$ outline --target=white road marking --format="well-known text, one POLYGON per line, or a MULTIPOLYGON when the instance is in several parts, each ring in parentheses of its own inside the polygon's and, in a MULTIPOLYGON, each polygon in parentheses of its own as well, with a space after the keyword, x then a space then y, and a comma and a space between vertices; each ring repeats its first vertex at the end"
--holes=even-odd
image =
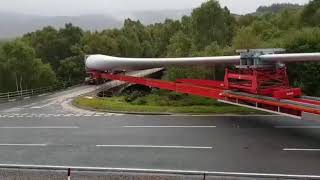
POLYGON ((10 126, 6 127, 0 127, 0 129, 77 129, 81 127, 75 126, 38 126, 30 127, 26 126, 22 127, 13 127, 15 126, 9 127, 10 126))
POLYGON ((106 114, 75 114, 36 114, 32 113, 32 114, 25 113, 23 114, 5 114, 1 115, 0 113, 0 118, 12 118, 16 117, 20 118, 25 117, 31 118, 32 117, 42 118, 57 117, 62 117, 60 116, 69 117, 89 117, 94 116, 98 117, 105 116, 113 116, 110 114, 106 115, 106 114))
POLYGON ((316 129, 320 128, 320 126, 275 126, 275 128, 284 129, 316 129))
POLYGON ((0 144, 0 146, 47 146, 47 144, 0 144))
POLYGON ((194 146, 165 146, 149 145, 96 145, 96 147, 112 147, 133 148, 165 148, 182 149, 213 149, 213 147, 194 146))
POLYGON ((28 104, 21 107, 23 108, 27 108, 35 105, 37 103, 32 103, 30 104, 28 104))
POLYGON ((42 107, 38 106, 33 106, 29 108, 33 109, 40 109, 42 107))
POLYGON ((163 116, 184 117, 280 117, 284 115, 253 115, 255 114, 249 115, 245 115, 229 114, 221 114, 213 115, 215 114, 209 115, 211 114, 205 115, 206 114, 202 115, 199 114, 199 115, 194 114, 196 115, 180 114, 174 114, 170 115, 160 115, 163 116))
POLYGON ((214 171, 205 171, 189 170, 167 169, 154 169, 132 168, 125 168, 103 167, 96 167, 74 166, 64 166, 42 165, 36 165, 14 164, 0 164, 0 167, 5 168, 19 168, 44 169, 65 170, 69 168, 76 170, 84 170, 91 171, 89 170, 104 171, 109 171, 130 172, 152 173, 168 173, 198 175, 218 175, 239 176, 255 177, 259 178, 263 177, 276 178, 293 178, 314 179, 319 179, 320 177, 319 175, 314 175, 282 174, 278 174, 256 173, 252 173, 236 172, 214 171))
POLYGON ((216 126, 123 126, 121 127, 128 128, 216 128, 216 126))
POLYGON ((320 151, 320 149, 309 149, 295 148, 284 148, 283 151, 320 151))
POLYGON ((24 97, 24 99, 30 99, 32 97, 24 97))
POLYGON ((51 102, 41 106, 34 106, 30 108, 32 109, 39 109, 50 106, 56 103, 55 101, 53 102, 51 102))
POLYGON ((39 97, 47 95, 47 93, 43 94, 38 95, 39 97))

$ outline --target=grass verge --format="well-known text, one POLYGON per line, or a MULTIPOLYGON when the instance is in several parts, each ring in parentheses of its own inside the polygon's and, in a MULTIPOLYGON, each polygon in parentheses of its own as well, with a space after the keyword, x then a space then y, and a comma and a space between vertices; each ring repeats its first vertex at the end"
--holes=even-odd
POLYGON ((129 102, 126 101, 127 97, 123 96, 107 98, 97 98, 79 97, 75 99, 73 103, 77 106, 86 109, 92 109, 100 111, 115 111, 119 112, 140 113, 175 113, 198 114, 263 114, 262 112, 245 108, 229 105, 223 104, 211 99, 204 98, 192 96, 183 96, 178 98, 174 95, 170 94, 167 96, 163 94, 151 94, 146 96, 137 98, 136 100, 129 102), (169 98, 175 96, 173 100, 169 98))

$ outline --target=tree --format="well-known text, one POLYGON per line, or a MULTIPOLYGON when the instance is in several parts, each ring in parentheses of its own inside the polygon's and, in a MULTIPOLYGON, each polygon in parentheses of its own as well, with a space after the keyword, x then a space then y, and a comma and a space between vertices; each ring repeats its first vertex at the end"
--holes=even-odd
POLYGON ((62 59, 60 66, 58 70, 58 75, 63 81, 68 83, 69 84, 73 84, 81 82, 84 78, 84 76, 85 76, 83 63, 80 62, 84 60, 80 57, 78 56, 75 56, 67 58, 63 60, 62 59))
POLYGON ((75 27, 70 23, 65 25, 65 27, 58 30, 54 28, 49 26, 35 32, 30 33, 26 34, 23 38, 24 41, 27 42, 35 49, 37 56, 44 60, 44 62, 48 62, 52 66, 55 71, 57 71, 59 65, 59 61, 71 56, 78 55, 73 52, 74 46, 78 46, 83 35, 83 31, 79 27, 75 27))
POLYGON ((54 84, 56 80, 55 75, 50 66, 42 63, 41 59, 36 58, 35 50, 27 44, 21 40, 17 40, 12 42, 6 43, 2 48, 3 52, 3 56, 2 61, 4 62, 1 68, 8 74, 5 77, 7 83, 4 89, 9 90, 14 90, 13 87, 17 90, 28 89, 39 87, 45 85, 50 85, 54 84), (44 77, 44 71, 47 74, 44 77))
POLYGON ((236 34, 236 35, 233 40, 233 45, 234 49, 249 49, 258 48, 260 45, 261 40, 259 36, 251 29, 253 28, 247 27, 243 27, 241 28, 240 28, 236 34))
POLYGON ((190 38, 185 34, 181 31, 179 31, 170 39, 170 43, 167 48, 167 56, 170 57, 186 57, 189 55, 192 44, 192 42, 190 38))
POLYGON ((314 26, 319 26, 320 24, 320 0, 312 0, 314 1, 310 1, 310 3, 306 6, 302 12, 301 19, 301 24, 305 25, 314 26))
MULTIPOLYGON (((302 63, 298 64, 290 64, 288 70, 289 68, 289 76, 292 83, 296 86, 302 87, 305 93, 309 95, 320 96, 320 63, 302 63)), ((320 30, 317 28, 308 28, 296 31, 287 36, 284 42, 284 46, 289 52, 293 52, 297 53, 320 52, 320 46, 319 44, 320 40, 320 30)))
POLYGON ((258 13, 276 13, 280 12, 285 9, 289 9, 296 10, 301 8, 303 7, 298 4, 284 3, 275 3, 277 4, 273 4, 270 6, 262 6, 258 7, 257 12, 258 13))
POLYGON ((178 21, 168 20, 167 18, 163 24, 158 23, 154 25, 148 27, 151 37, 154 50, 155 57, 165 57, 167 54, 167 46, 168 46, 173 35, 174 35, 179 31, 181 30, 181 23, 178 21))
POLYGON ((90 33, 86 33, 83 37, 81 41, 82 46, 83 48, 84 54, 104 54, 108 55, 115 56, 119 55, 119 46, 117 41, 115 38, 111 37, 107 31, 99 33, 99 32, 90 33))
POLYGON ((216 0, 210 0, 200 6, 202 7, 194 9, 191 16, 192 20, 191 19, 192 27, 192 31, 194 42, 197 48, 201 49, 205 47, 215 41, 220 45, 227 45, 231 43, 232 38, 235 24, 235 20, 227 8, 222 9, 219 4, 216 0))

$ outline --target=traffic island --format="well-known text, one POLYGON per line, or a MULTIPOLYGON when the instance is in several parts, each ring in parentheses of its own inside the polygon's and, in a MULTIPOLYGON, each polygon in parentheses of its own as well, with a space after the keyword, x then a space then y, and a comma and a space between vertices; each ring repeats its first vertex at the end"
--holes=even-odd
POLYGON ((153 92, 145 94, 140 92, 131 92, 128 94, 123 94, 118 96, 108 97, 95 97, 81 96, 77 98, 73 101, 73 105, 80 108, 89 110, 109 112, 137 114, 242 114, 266 114, 259 111, 249 109, 225 104, 215 101, 215 100, 206 98, 189 95, 183 95, 171 92, 160 90, 151 91, 153 92))

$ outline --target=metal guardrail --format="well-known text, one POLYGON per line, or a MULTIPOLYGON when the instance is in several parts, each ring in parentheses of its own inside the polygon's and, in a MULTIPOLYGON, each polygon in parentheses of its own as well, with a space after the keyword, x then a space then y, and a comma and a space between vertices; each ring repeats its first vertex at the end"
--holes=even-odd
POLYGON ((109 179, 113 180, 118 179, 190 179, 198 180, 209 179, 243 180, 243 179, 256 180, 272 180, 305 179, 320 179, 320 175, 309 175, 287 174, 279 174, 257 173, 226 172, 210 171, 203 171, 181 170, 159 169, 149 169, 127 168, 96 167, 67 166, 34 165, 3 164, 0 164, 0 178, 4 175, 9 173, 14 170, 14 175, 10 177, 18 176, 20 180, 29 179, 67 179, 66 176, 68 176, 68 179, 73 179, 85 180, 89 179, 93 180, 98 179, 109 179))
POLYGON ((67 86, 63 84, 58 84, 58 85, 46 87, 38 88, 34 89, 30 89, 18 91, 2 93, 0 93, 0 102, 7 101, 15 100, 17 99, 26 98, 42 94, 56 91, 62 89, 66 88, 67 86))

